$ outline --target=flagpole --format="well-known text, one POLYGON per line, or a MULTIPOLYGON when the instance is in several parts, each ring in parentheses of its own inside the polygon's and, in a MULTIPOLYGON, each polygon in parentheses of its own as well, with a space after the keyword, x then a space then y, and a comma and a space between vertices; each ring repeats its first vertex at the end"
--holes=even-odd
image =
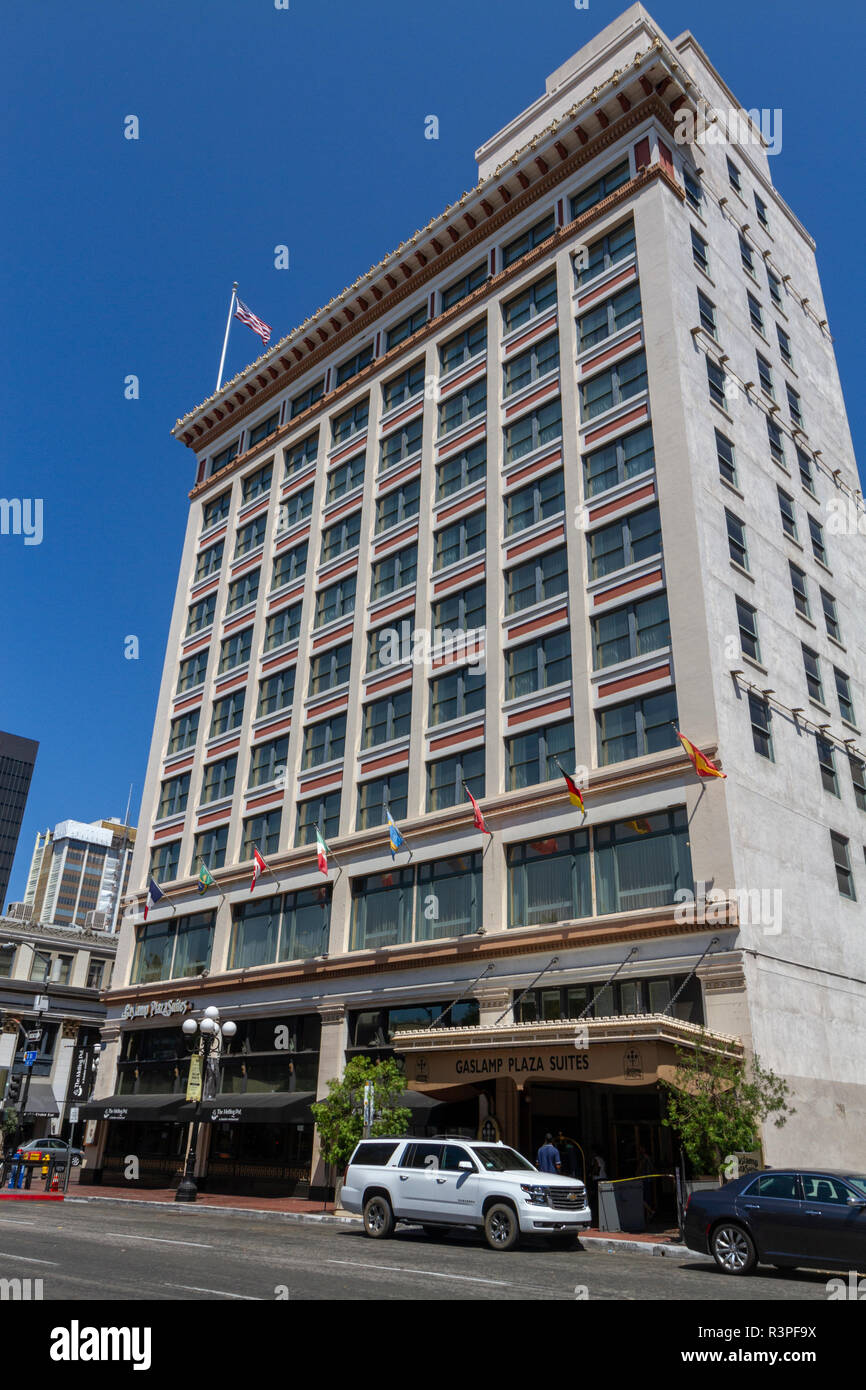
MULTIPOLYGON (((207 871, 211 879, 213 885, 216 889, 222 900, 225 901, 225 896, 221 889, 217 880, 210 875, 210 871, 203 858, 199 857, 199 862, 207 871)), ((207 885, 209 888, 210 884, 207 885)))
POLYGON ((236 301, 237 295, 238 282, 234 282, 227 321, 223 346, 219 365, 218 376, 215 391, 219 392, 222 380, 231 323, 236 301))

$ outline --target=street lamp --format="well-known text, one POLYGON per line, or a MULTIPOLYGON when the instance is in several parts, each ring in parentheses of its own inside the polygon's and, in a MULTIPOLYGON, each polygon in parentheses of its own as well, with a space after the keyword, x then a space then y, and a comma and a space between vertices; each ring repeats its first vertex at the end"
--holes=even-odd
POLYGON ((208 1005, 201 1020, 186 1018, 181 1025, 184 1036, 190 1043, 200 1034, 197 1045, 191 1052, 197 1051, 202 1060, 201 1072, 202 1084, 194 1120, 191 1139, 186 1159, 184 1175, 175 1195, 175 1200, 181 1202, 195 1202, 198 1194, 195 1173, 197 1157, 197 1145, 203 1097, 209 1075, 210 1060, 213 1055, 215 1061, 222 1052, 222 1040, 234 1038, 238 1026, 230 1020, 220 1023, 219 1009, 208 1005))

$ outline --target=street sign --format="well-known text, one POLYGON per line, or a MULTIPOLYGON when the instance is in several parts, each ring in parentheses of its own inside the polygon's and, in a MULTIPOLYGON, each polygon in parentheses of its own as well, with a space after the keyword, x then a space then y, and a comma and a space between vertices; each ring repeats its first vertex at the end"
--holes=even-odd
POLYGON ((27 1031, 25 1035, 27 1041, 37 1043, 41 1041, 42 1037, 42 1029, 36 1029, 31 1031, 27 1031))
POLYGON ((36 1051, 26 1051, 24 1055, 24 1061, 26 1066, 32 1066, 35 1062, 38 1055, 36 1051))
POLYGON ((47 1011, 49 1007, 49 1000, 48 996, 42 995, 36 995, 34 1003, 34 1007, 37 1012, 47 1011))
POLYGON ((70 1124, 76 1124, 79 1120, 79 1106, 72 1106, 69 1110, 69 1120, 70 1124))

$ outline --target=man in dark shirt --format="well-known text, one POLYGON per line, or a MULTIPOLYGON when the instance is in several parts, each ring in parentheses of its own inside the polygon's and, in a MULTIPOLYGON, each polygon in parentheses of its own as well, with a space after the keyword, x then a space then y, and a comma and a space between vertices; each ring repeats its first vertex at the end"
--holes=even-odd
POLYGON ((545 1142, 540 1148, 537 1155, 537 1166, 542 1172, 551 1173, 559 1173, 561 1166, 560 1154, 553 1143, 552 1134, 548 1133, 545 1136, 545 1142))

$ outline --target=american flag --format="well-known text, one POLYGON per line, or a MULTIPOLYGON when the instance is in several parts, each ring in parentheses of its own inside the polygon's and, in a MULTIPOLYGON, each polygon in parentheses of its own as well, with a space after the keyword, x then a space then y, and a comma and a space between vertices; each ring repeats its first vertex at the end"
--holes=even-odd
POLYGON ((247 306, 237 299, 235 317, 248 326, 262 339, 263 345, 267 346, 272 331, 271 327, 253 313, 247 306))

